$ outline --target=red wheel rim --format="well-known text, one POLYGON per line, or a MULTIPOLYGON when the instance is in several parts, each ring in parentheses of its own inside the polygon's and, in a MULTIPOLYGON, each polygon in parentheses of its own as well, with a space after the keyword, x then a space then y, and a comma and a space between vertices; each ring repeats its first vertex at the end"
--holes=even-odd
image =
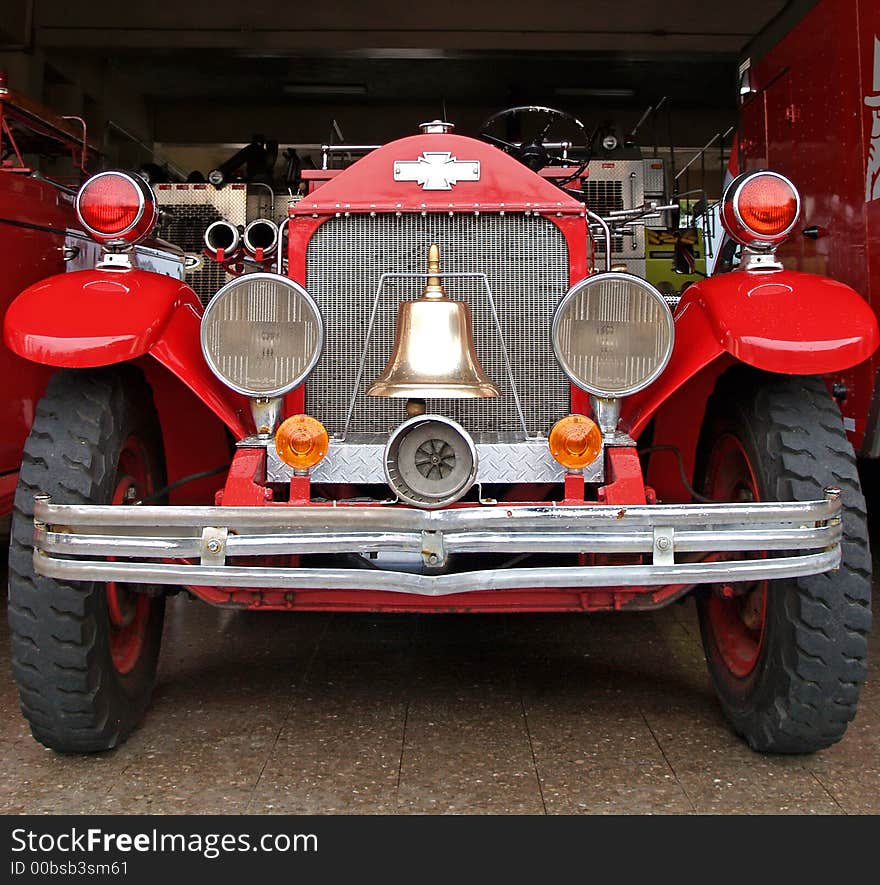
MULTIPOLYGON (((105 592, 110 630, 109 634, 111 658, 115 669, 121 674, 129 673, 139 660, 144 644, 152 601, 146 595, 132 591, 127 585, 109 581, 105 586, 105 592)), ((153 491, 153 486, 146 451, 138 439, 132 435, 126 442, 120 455, 115 488, 111 503, 124 505, 132 503, 153 491)))
MULTIPOLYGON (((719 653, 727 669, 737 678, 744 678, 753 671, 760 655, 764 638, 767 602, 767 582, 723 586, 709 597, 706 607, 708 625, 719 653)), ((757 479, 747 454, 739 439, 727 432, 718 438, 712 452, 707 476, 706 495, 714 500, 729 502, 760 500, 757 479)))

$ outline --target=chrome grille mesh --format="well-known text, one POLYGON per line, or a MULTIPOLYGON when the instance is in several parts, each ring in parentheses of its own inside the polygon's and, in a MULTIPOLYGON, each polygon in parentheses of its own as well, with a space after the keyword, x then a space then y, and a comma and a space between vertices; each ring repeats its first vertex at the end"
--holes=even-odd
MULTIPOLYGON (((325 352, 306 385, 306 409, 336 434, 343 429, 374 298, 382 273, 425 271, 428 247, 435 241, 440 247, 443 272, 485 273, 493 293, 528 429, 532 432, 545 432, 569 409, 569 386, 553 355, 549 334, 553 312, 569 286, 568 251, 563 233, 548 219, 520 214, 494 215, 382 215, 330 219, 318 228, 308 247, 306 288, 319 304, 325 323, 325 352)), ((444 283, 448 296, 469 302, 473 316, 475 347, 482 367, 502 392, 498 399, 429 401, 428 410, 455 419, 471 432, 521 430, 489 304, 481 279, 445 279, 444 283)), ((425 281, 416 279, 390 279, 384 285, 350 432, 386 433, 405 419, 405 400, 366 396, 364 392, 384 367, 392 347, 398 302, 417 298, 425 281)))

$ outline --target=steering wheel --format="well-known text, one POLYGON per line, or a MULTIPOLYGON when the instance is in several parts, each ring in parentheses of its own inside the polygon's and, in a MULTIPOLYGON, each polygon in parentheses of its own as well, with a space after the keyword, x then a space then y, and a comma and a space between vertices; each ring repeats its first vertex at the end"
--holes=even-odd
POLYGON ((585 151, 585 159, 572 174, 560 179, 552 179, 556 184, 562 186, 580 177, 589 164, 592 151, 593 136, 579 119, 567 112, 546 106, 527 105, 511 107, 500 111, 486 119, 480 128, 479 137, 511 155, 535 172, 549 165, 570 165, 570 160, 566 155, 568 148, 563 148, 561 142, 553 142, 547 138, 554 125, 566 123, 578 132, 578 143, 572 142, 569 146, 580 147, 580 137, 585 151), (522 142, 513 142, 492 134, 490 130, 502 121, 514 122, 519 118, 523 119, 528 115, 540 115, 547 119, 540 124, 521 128, 524 134, 522 142), (528 138, 527 133, 534 133, 528 138))

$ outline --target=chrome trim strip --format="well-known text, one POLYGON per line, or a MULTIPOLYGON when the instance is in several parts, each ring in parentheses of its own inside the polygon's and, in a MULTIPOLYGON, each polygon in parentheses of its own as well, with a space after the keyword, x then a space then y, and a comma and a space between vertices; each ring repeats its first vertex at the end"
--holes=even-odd
POLYGON ((53 505, 47 496, 35 497, 34 562, 36 571, 49 577, 151 583, 303 589, 388 589, 434 596, 467 591, 529 587, 582 587, 711 583, 801 576, 835 569, 841 561, 840 492, 828 488, 824 501, 634 506, 516 506, 472 507, 434 511, 376 506, 169 507, 102 505, 53 505), (388 551, 421 553, 427 563, 442 562, 449 553, 519 552, 652 554, 653 562, 644 564, 499 569, 431 576, 380 570, 226 566, 228 556, 388 551), (676 555, 703 556, 723 551, 816 551, 773 558, 675 562, 676 555), (194 558, 200 565, 120 560, 120 556, 145 560, 194 558), (113 556, 111 563, 83 557, 113 556))
MULTIPOLYGON (((651 553, 654 546, 654 533, 648 529, 614 532, 520 532, 510 533, 483 531, 441 533, 448 553, 500 552, 561 553, 651 553)), ((230 534, 225 544, 227 556, 368 552, 386 550, 421 552, 423 533, 382 531, 368 532, 348 531, 328 535, 323 532, 308 532, 292 535, 278 532, 245 536, 230 534)), ((71 534, 38 527, 35 532, 35 544, 44 552, 64 555, 169 558, 187 558, 201 555, 200 536, 171 536, 135 537, 122 534, 71 534)), ((723 533, 698 530, 678 530, 674 536, 674 553, 772 550, 819 549, 839 544, 842 535, 840 525, 793 529, 738 529, 723 533)))
POLYGON ((472 507, 430 511, 400 507, 367 507, 345 504, 322 506, 241 506, 219 507, 195 506, 144 506, 53 504, 47 496, 35 496, 34 520, 47 525, 105 527, 127 526, 148 528, 160 532, 170 527, 201 528, 218 524, 237 529, 259 527, 284 528, 315 532, 341 530, 356 526, 362 530, 438 531, 482 529, 500 522, 504 531, 529 530, 551 524, 559 530, 586 529, 622 525, 717 526, 727 524, 784 523, 810 524, 840 517, 841 509, 839 498, 830 496, 816 501, 694 504, 558 506, 554 503, 520 506, 502 504, 492 507, 472 507))
POLYGON ((610 274, 612 266, 612 243, 610 227, 604 219, 598 214, 587 209, 586 212, 587 217, 594 221, 602 229, 605 242, 605 257, 604 261, 605 265, 604 271, 610 274))
POLYGON ((479 591, 531 588, 551 588, 718 583, 798 577, 835 570, 841 563, 840 546, 818 553, 784 558, 676 564, 671 566, 635 565, 496 569, 436 576, 364 569, 276 568, 228 566, 187 566, 118 562, 100 562, 57 559, 34 549, 34 568, 40 575, 61 579, 134 582, 155 584, 298 589, 388 591, 434 597, 479 591))
POLYGON ((37 523, 69 527, 142 527, 161 532, 171 527, 201 528, 216 525, 224 525, 237 530, 254 527, 284 528, 316 532, 342 530, 355 526, 364 530, 438 531, 483 529, 501 522, 504 532, 541 528, 550 522, 558 530, 585 529, 622 525, 715 526, 727 524, 785 523, 810 524, 840 517, 841 509, 839 498, 830 496, 816 501, 694 504, 557 506, 553 504, 519 506, 502 504, 491 507, 472 507, 430 511, 400 507, 365 507, 357 505, 299 506, 241 506, 219 507, 195 506, 144 506, 52 504, 48 496, 35 496, 33 517, 37 523))

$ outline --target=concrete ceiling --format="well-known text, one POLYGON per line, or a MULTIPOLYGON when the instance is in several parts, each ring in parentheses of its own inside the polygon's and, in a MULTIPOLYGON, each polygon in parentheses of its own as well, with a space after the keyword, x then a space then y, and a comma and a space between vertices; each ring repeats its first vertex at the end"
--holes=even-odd
POLYGON ((741 0, 737 3, 659 3, 654 0, 572 2, 568 0, 545 0, 540 4, 496 0, 417 3, 395 0, 376 4, 347 0, 308 6, 297 3, 283 5, 271 0, 230 3, 201 0, 185 3, 166 0, 124 5, 112 0, 92 0, 73 9, 67 0, 41 0, 32 5, 34 38, 41 46, 120 51, 131 48, 184 49, 203 48, 287 54, 295 50, 362 50, 366 48, 423 48, 490 50, 612 51, 626 53, 735 53, 786 4, 780 0, 741 0))
POLYGON ((557 105, 592 120, 610 115, 634 120, 661 96, 681 119, 707 118, 695 128, 708 130, 736 114, 736 62, 744 44, 792 3, 784 0, 740 0, 736 3, 661 3, 651 0, 572 2, 565 0, 420 3, 393 1, 377 4, 346 0, 309 6, 265 0, 231 3, 224 0, 155 0, 137 5, 95 0, 72 9, 68 0, 0 0, 0 40, 4 49, 43 54, 53 74, 48 79, 63 80, 80 65, 91 65, 107 83, 126 85, 152 118, 150 137, 165 141, 237 141, 248 138, 261 118, 296 120, 303 140, 325 137, 329 120, 349 114, 348 136, 363 139, 383 130, 376 116, 405 111, 406 118, 440 115, 444 102, 454 117, 474 124, 485 112, 522 101, 557 105))

